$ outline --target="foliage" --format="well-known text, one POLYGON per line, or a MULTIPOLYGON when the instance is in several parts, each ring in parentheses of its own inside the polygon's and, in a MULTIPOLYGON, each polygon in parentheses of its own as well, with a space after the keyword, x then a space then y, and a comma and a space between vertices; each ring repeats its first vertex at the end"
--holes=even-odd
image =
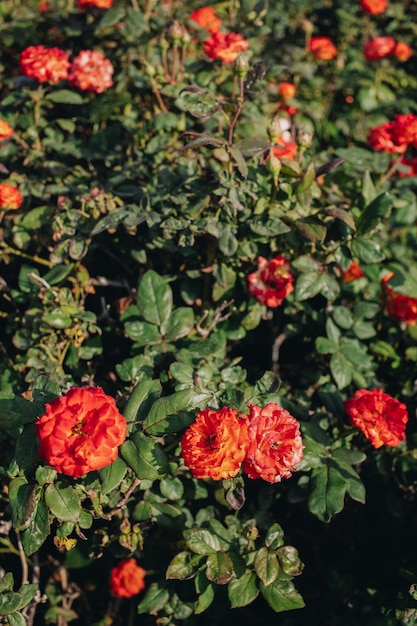
MULTIPOLYGON (((401 114, 416 113, 416 56, 403 61, 392 55, 373 61, 364 60, 363 45, 372 36, 387 35, 414 46, 417 3, 391 0, 385 13, 370 15, 356 2, 226 0, 213 4, 224 31, 241 34, 250 44, 232 63, 206 57, 202 44, 209 34, 188 18, 201 2, 114 0, 112 8, 80 8, 71 0, 4 0, 0 5, 0 116, 14 131, 0 142, 1 181, 20 189, 22 206, 0 209, 0 335, 2 358, 0 365, 0 554, 0 619, 7 624, 107 624, 211 625, 225 619, 253 626, 282 612, 282 625, 346 624, 412 625, 416 618, 415 502, 417 455, 415 366, 417 355, 415 319, 393 319, 386 310, 381 278, 393 271, 390 287, 414 306, 417 295, 416 176, 411 176, 400 155, 372 149, 365 140, 371 129, 401 114), (181 459, 180 437, 202 409, 229 407, 246 416, 250 405, 279 404, 301 422, 304 456, 293 477, 272 484, 239 474, 224 480, 196 479, 181 459), (77 479, 58 473, 39 458, 35 424, 49 402, 74 386, 99 386, 115 399, 129 429, 115 462, 77 479), (66 79, 53 83, 22 75, 18 57, 25 48, 38 45, 66 50, 71 61, 83 50, 98 50, 114 67, 113 86, 95 94, 66 79), (375 448, 350 423, 343 404, 359 389, 379 389, 405 404, 408 411, 407 437, 398 446, 375 448), (295 287, 275 309, 249 295, 247 277, 256 271, 259 257, 269 260, 282 255, 290 262, 295 287), (118 562, 132 557, 146 569, 145 590, 128 601, 109 593, 109 573, 118 562), (329 37, 338 50, 334 59, 315 58, 308 49, 311 35, 329 37), (347 283, 342 279, 354 260, 364 275, 347 283), (278 89, 282 81, 295 84, 295 96, 285 101, 278 89), (296 156, 286 158, 281 149, 296 144, 296 156)), ((407 156, 414 159, 417 140, 409 144, 407 156)))

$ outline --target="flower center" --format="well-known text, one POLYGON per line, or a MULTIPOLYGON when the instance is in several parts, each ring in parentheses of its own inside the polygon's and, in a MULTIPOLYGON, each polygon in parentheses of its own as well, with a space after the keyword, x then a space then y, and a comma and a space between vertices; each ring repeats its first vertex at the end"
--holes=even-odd
POLYGON ((214 449, 216 449, 216 435, 217 434, 213 433, 209 435, 208 436, 206 439, 206 444, 209 448, 214 449))
POLYGON ((71 429, 71 434, 73 434, 77 436, 81 436, 85 434, 83 430, 84 426, 84 422, 82 421, 78 421, 71 429))

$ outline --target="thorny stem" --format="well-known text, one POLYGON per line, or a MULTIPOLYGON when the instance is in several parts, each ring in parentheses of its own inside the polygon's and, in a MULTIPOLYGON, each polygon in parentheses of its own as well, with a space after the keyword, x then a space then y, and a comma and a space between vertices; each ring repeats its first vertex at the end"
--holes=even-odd
POLYGON ((230 126, 229 130, 228 143, 229 147, 232 146, 234 129, 237 121, 243 108, 244 102, 244 81, 241 77, 239 84, 239 95, 237 100, 238 104, 235 114, 230 126))
POLYGON ((126 503, 135 489, 140 483, 140 480, 137 478, 135 478, 132 483, 131 485, 125 494, 122 500, 120 500, 115 508, 109 513, 108 518, 109 520, 116 513, 125 506, 126 503))
POLYGON ((202 328, 202 323, 207 319, 209 312, 208 310, 204 310, 199 320, 196 325, 196 329, 202 337, 207 337, 219 322, 225 321, 227 319, 231 316, 233 311, 229 311, 229 312, 223 315, 223 311, 230 305, 233 303, 233 299, 229 301, 225 301, 215 310, 215 314, 213 319, 207 328, 202 328))
POLYGON ((163 113, 167 113, 169 111, 168 110, 164 102, 158 86, 155 80, 151 78, 151 83, 153 92, 163 113))

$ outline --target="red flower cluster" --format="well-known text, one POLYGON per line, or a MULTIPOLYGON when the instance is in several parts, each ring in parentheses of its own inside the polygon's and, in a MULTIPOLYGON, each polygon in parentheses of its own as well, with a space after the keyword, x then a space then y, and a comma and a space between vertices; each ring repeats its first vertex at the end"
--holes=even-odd
POLYGON ((251 405, 249 419, 249 434, 250 444, 243 465, 243 470, 252 479, 261 478, 266 481, 272 483, 280 482, 282 478, 289 478, 300 462, 303 456, 303 446, 298 421, 286 410, 274 403, 269 403, 263 408, 251 405))
POLYGON ((112 63, 99 52, 89 50, 85 50, 80 52, 76 58, 72 62, 68 78, 72 85, 82 90, 95 93, 102 93, 113 85, 112 77, 114 70, 112 63))
POLYGON ((130 598, 136 595, 145 588, 145 584, 144 579, 146 574, 145 570, 137 564, 135 558, 131 558, 122 561, 111 570, 110 579, 109 581, 112 594, 118 597, 130 598))
POLYGON ((115 461, 118 455, 118 447, 125 441, 127 430, 126 420, 120 413, 113 398, 105 394, 101 388, 87 386, 83 388, 72 388, 64 395, 53 400, 45 406, 46 412, 36 423, 36 431, 40 441, 39 456, 60 473, 75 477, 79 477, 90 471, 100 469, 115 461))
MULTIPOLYGON (((291 116, 296 114, 298 110, 297 108, 293 106, 288 104, 287 101, 292 99, 295 95, 296 91, 296 87, 293 83, 287 82, 281 82, 278 86, 278 93, 282 101, 279 104, 275 112, 284 111, 291 116)), ((292 156, 288 158, 293 158, 292 156)))
POLYGON ((374 60, 376 61, 388 56, 395 56, 400 61, 407 61, 412 54, 412 49, 406 42, 396 42, 394 38, 390 36, 377 36, 370 39, 364 46, 364 55, 367 60, 374 60))
POLYGON ((84 9, 87 8, 95 8, 108 9, 112 7, 113 1, 114 0, 77 0, 76 3, 78 8, 84 9))
POLYGON ((356 262, 352 261, 349 267, 346 271, 341 270, 342 282, 347 283, 352 282, 364 276, 362 269, 360 267, 356 262))
POLYGON ((240 52, 246 50, 249 44, 240 34, 234 33, 229 33, 213 32, 210 38, 203 43, 204 50, 208 57, 214 60, 220 60, 226 63, 231 63, 236 60, 240 52))
POLYGON ((18 189, 15 187, 6 183, 0 183, 0 209, 7 210, 17 210, 21 205, 23 201, 23 197, 18 189))
POLYGON ((413 326, 417 324, 417 298, 412 297, 396 293, 389 285, 388 282, 394 274, 392 272, 387 274, 382 278, 381 283, 383 290, 383 299, 385 308, 388 314, 395 320, 400 322, 404 322, 408 325, 413 326))
POLYGON ((194 11, 190 14, 189 19, 197 24, 202 30, 206 30, 210 33, 218 33, 220 30, 222 24, 222 20, 217 16, 212 6, 205 6, 201 8, 194 11))
POLYGON ((371 443, 373 447, 378 448, 384 445, 395 447, 405 438, 405 426, 408 421, 408 415, 406 405, 402 403, 388 394, 384 393, 382 389, 375 389, 370 391, 362 389, 356 392, 352 398, 348 399, 345 403, 345 408, 346 412, 349 416, 351 424, 360 429, 365 436, 371 443))
POLYGON ((261 256, 258 257, 258 269, 247 276, 249 294, 254 296, 261 304, 265 304, 270 307, 277 307, 281 305, 286 297, 294 290, 293 284, 294 280, 290 267, 289 261, 284 256, 280 255, 269 261, 265 258, 261 256))
POLYGON ((42 45, 30 46, 23 51, 20 56, 19 66, 24 75, 30 78, 34 78, 40 82, 50 82, 54 84, 58 83, 60 80, 68 78, 68 70, 70 66, 67 53, 59 48, 46 48, 42 45))
POLYGON ((298 422, 290 413, 275 403, 269 403, 263 408, 254 405, 249 406, 250 414, 239 416, 236 410, 224 407, 219 410, 205 409, 198 414, 195 421, 186 431, 181 439, 181 455, 186 465, 196 478, 210 478, 217 480, 230 478, 237 475, 243 463, 243 469, 252 480, 260 478, 271 483, 280 482, 282 478, 289 478, 303 457, 303 446, 298 422))
POLYGON ((0 119, 0 142, 8 138, 13 135, 13 130, 8 123, 4 120, 0 119))
POLYGON ((395 116, 395 119, 373 128, 368 135, 368 144, 375 149, 390 153, 403 154, 410 145, 417 147, 417 116, 411 114, 399 114, 395 116))
POLYGON ((231 478, 237 474, 244 459, 249 442, 248 431, 248 425, 245 419, 240 418, 236 410, 224 407, 219 410, 206 409, 198 413, 195 421, 186 431, 181 439, 181 456, 196 478, 211 478, 218 480, 231 478))
POLYGON ((360 0, 360 3, 363 10, 369 13, 374 15, 384 13, 387 8, 388 0, 360 0))
POLYGON ((330 60, 334 58, 337 54, 337 50, 335 46, 331 40, 327 37, 312 37, 309 42, 309 51, 311 52, 315 59, 322 60, 330 60))

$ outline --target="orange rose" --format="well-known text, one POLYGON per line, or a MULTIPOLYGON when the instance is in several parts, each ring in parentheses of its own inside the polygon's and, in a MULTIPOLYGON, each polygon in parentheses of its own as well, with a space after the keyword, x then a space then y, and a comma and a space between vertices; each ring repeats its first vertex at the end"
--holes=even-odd
POLYGON ((337 50, 332 41, 327 37, 311 37, 309 44, 309 50, 313 55, 315 59, 324 60, 330 60, 334 58, 337 54, 337 50))
POLYGON ((146 574, 145 570, 137 564, 135 558, 131 558, 122 561, 111 570, 110 579, 110 587, 113 594, 118 597, 130 598, 136 595, 144 589, 145 585, 144 579, 146 574))
POLYGON ((393 53, 394 55, 399 61, 404 62, 408 60, 412 55, 413 53, 411 48, 407 43, 403 42, 397 42, 393 53))
POLYGON ((96 51, 85 50, 80 52, 76 58, 72 62, 68 78, 72 85, 82 90, 95 93, 102 93, 113 85, 112 77, 114 69, 110 61, 104 57, 101 53, 96 51))
POLYGON ((402 403, 388 394, 384 393, 382 389, 375 389, 370 391, 363 389, 359 389, 353 396, 345 402, 345 409, 350 419, 351 424, 360 429, 367 439, 370 441, 374 448, 378 448, 384 445, 395 447, 405 438, 405 426, 408 421, 408 415, 406 405, 402 403))
POLYGON ((278 93, 284 101, 292 98, 294 97, 296 92, 296 88, 294 84, 289 82, 281 82, 278 86, 278 93))
POLYGON ((367 60, 378 60, 382 58, 393 54, 395 49, 396 45, 394 38, 389 36, 378 36, 372 38, 365 44, 363 53, 367 60))
POLYGON ((114 0, 77 0, 76 5, 77 3, 77 7, 82 9, 95 8, 108 9, 112 7, 113 1, 114 0))
POLYGON ((238 473, 249 443, 248 434, 248 425, 246 419, 240 418, 236 410, 224 407, 219 410, 206 409, 197 414, 195 422, 187 429, 181 439, 181 456, 195 478, 211 478, 215 480, 227 479, 233 477, 238 473))
POLYGON ((19 62, 20 68, 25 76, 36 79, 40 82, 50 82, 54 84, 58 83, 59 81, 68 77, 68 69, 70 65, 67 53, 58 48, 46 48, 41 45, 36 46, 31 46, 27 48, 21 53, 19 62))
POLYGON ((272 483, 280 482, 282 478, 289 478, 294 470, 295 471, 303 456, 303 447, 298 421, 286 410, 274 403, 269 403, 263 408, 256 406, 250 405, 249 430, 250 444, 243 465, 243 469, 251 479, 261 478, 266 481, 272 483))
POLYGON ((113 398, 105 394, 101 388, 87 386, 83 388, 74 387, 63 396, 56 398, 46 405, 46 412, 36 423, 36 431, 40 441, 39 456, 57 471, 72 477, 79 477, 90 471, 103 468, 115 461, 118 455, 118 447, 125 441, 127 430, 126 420, 120 413, 113 398))
POLYGON ((8 138, 13 135, 13 130, 5 120, 0 119, 0 142, 8 138))
POLYGON ((232 33, 228 33, 214 32, 203 44, 204 50, 208 57, 214 60, 220 60, 226 63, 231 63, 236 60, 240 52, 246 50, 249 44, 240 34, 232 33))
POLYGON ((386 11, 388 2, 385 0, 360 0, 360 2, 362 9, 369 13, 374 15, 382 13, 386 11))
POLYGON ((209 32, 210 33, 215 33, 219 32, 222 24, 222 20, 217 16, 212 6, 206 6, 192 12, 189 17, 189 19, 197 24, 200 28, 209 32))
POLYGON ((396 293, 388 284, 388 282, 394 274, 393 272, 387 274, 382 278, 381 283, 383 290, 383 301, 387 312, 395 321, 404 322, 408 325, 413 326, 417 324, 417 298, 412 297, 396 293))
POLYGON ((401 141, 398 135, 398 128, 393 121, 391 121, 375 127, 370 131, 367 139, 370 146, 376 150, 392 153, 401 154, 407 150, 407 143, 401 141))
POLYGON ((275 139, 275 144, 271 150, 275 157, 280 159, 284 158, 289 159, 294 159, 296 155, 298 147, 296 143, 291 141, 287 142, 282 136, 275 139))
POLYGON ((359 266, 356 262, 352 261, 349 267, 346 271, 341 270, 342 276, 342 282, 347 283, 352 282, 364 276, 364 274, 359 266))
POLYGON ((18 210, 24 200, 19 190, 15 187, 6 183, 0 183, 0 209, 9 210, 18 210))
POLYGON ((249 294, 255 296, 258 301, 272 308, 280 306, 288 295, 294 290, 293 283, 294 279, 291 271, 289 261, 280 255, 269 261, 260 255, 258 258, 258 269, 247 277, 249 294))

